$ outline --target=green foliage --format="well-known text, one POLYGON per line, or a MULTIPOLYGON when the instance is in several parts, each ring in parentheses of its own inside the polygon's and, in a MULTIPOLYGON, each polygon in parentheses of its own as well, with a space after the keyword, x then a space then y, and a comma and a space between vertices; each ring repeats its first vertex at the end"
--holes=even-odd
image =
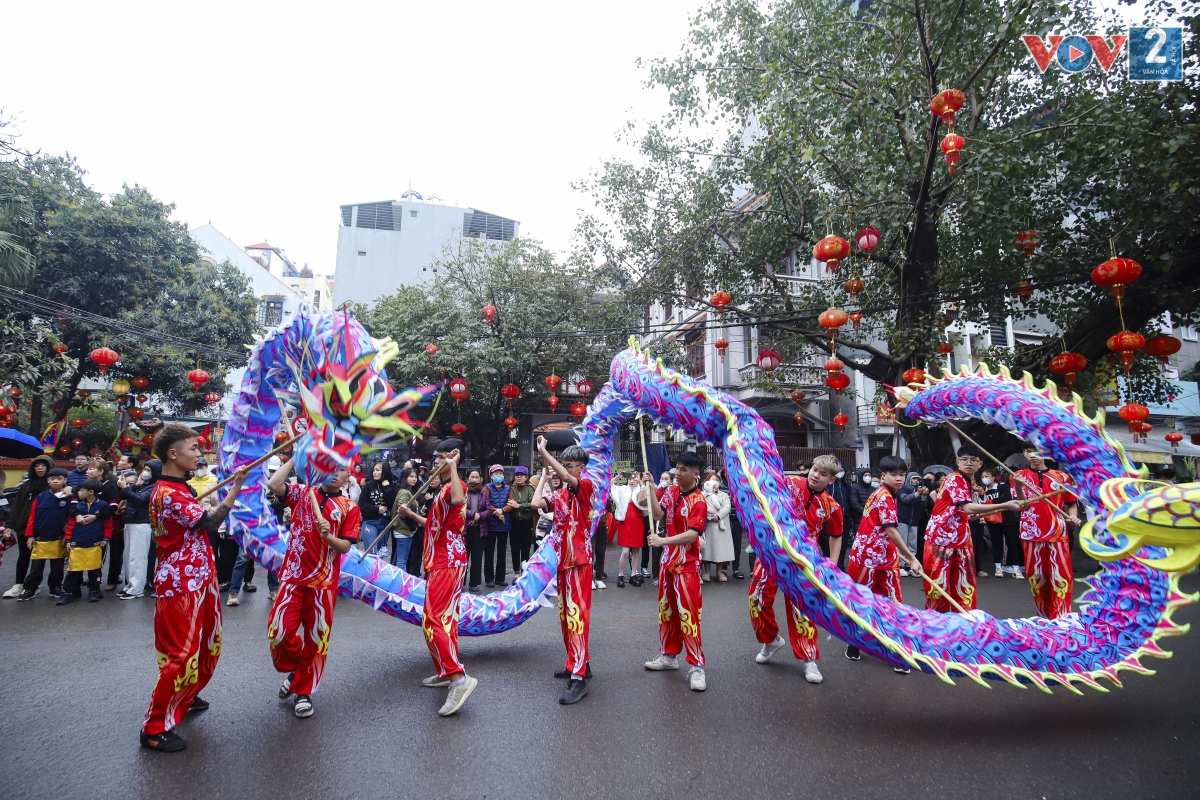
POLYGON ((465 377, 472 397, 459 408, 444 394, 436 417, 443 437, 459 418, 468 428, 466 436, 474 457, 485 461, 499 458, 508 435, 503 422, 509 411, 499 389, 510 382, 524 389, 514 408, 515 413, 550 413, 544 380, 552 371, 563 378, 558 413, 564 414, 575 399, 574 381, 588 377, 597 389, 605 382, 612 356, 624 346, 640 315, 609 270, 598 270, 576 262, 561 263, 539 243, 526 237, 503 242, 482 244, 471 238, 452 245, 435 265, 437 278, 429 284, 403 287, 368 308, 356 307, 355 314, 375 337, 391 336, 399 345, 400 356, 387 367, 389 378, 396 387, 432 384, 458 376, 465 377), (499 310, 490 327, 481 310, 490 303, 499 310), (431 342, 440 349, 432 358, 423 349, 431 342), (581 328, 597 333, 581 337, 581 328))

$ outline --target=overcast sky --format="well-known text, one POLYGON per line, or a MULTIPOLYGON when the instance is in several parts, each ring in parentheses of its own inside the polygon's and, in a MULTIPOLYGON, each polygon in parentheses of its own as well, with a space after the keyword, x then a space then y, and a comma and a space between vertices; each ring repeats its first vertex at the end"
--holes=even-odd
POLYGON ((0 17, 6 30, 0 98, 6 116, 15 116, 23 148, 76 155, 94 187, 107 193, 136 182, 177 207, 176 217, 193 227, 210 222, 241 246, 267 239, 318 272, 333 273, 339 204, 397 198, 407 188, 521 221, 521 231, 565 251, 586 198, 569 186, 621 149, 614 136, 627 120, 658 117, 666 107, 662 90, 647 90, 635 59, 676 55, 701 0, 616 0, 586 4, 535 1, 430 3, 102 2, 42 2, 7 3, 0 17))

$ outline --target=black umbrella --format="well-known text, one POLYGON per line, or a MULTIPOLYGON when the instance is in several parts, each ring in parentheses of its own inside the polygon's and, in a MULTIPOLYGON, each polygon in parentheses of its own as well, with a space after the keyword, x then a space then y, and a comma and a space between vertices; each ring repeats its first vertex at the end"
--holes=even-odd
POLYGON ((43 454, 43 447, 38 440, 28 435, 10 429, 0 428, 0 457, 15 458, 31 458, 43 454))
POLYGON ((570 446, 580 444, 580 436, 573 428, 565 427, 542 434, 546 440, 548 449, 560 451, 570 446))

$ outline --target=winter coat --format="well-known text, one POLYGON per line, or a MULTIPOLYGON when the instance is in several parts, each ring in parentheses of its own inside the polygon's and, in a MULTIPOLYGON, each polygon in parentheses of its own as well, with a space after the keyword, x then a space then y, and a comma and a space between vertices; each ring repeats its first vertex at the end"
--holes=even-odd
POLYGON ((386 516, 378 511, 379 506, 390 509, 393 505, 398 491, 399 482, 393 479, 387 482, 387 487, 373 479, 369 479, 362 484, 358 500, 358 504, 364 521, 377 520, 386 516))
POLYGON ((849 492, 844 477, 839 479, 830 484, 827 491, 840 506, 844 517, 850 513, 849 492))
POLYGON ((108 505, 105 501, 98 499, 89 504, 81 500, 75 502, 72 507, 66 523, 65 540, 73 544, 77 547, 93 547, 112 538, 112 518, 111 514, 106 515, 102 513, 108 505), (77 515, 94 515, 98 518, 92 522, 84 524, 76 521, 77 515))
POLYGON ((55 466, 53 459, 46 455, 39 455, 32 460, 25 477, 11 503, 8 520, 5 526, 23 537, 28 524, 29 516, 35 498, 49 487, 46 477, 37 478, 34 472, 34 467, 39 462, 46 465, 47 472, 55 466))
POLYGON ((492 508, 489 494, 486 489, 481 489, 477 494, 467 488, 464 504, 466 512, 467 528, 478 528, 479 536, 487 536, 489 531, 489 521, 495 518, 491 516, 492 508), (475 513, 479 513, 480 519, 478 524, 472 523, 472 518, 475 513))
POLYGON ((867 502, 876 489, 869 484, 862 483, 862 475, 870 471, 865 469, 857 469, 854 474, 854 479, 849 489, 851 512, 855 518, 861 518, 867 502))
POLYGON ((26 531, 23 532, 25 536, 31 536, 37 541, 52 541, 63 538, 69 515, 73 512, 76 501, 69 495, 59 496, 47 488, 34 499, 26 531))
MULTIPOLYGON (((485 489, 489 496, 489 502, 493 509, 504 509, 511 494, 511 487, 505 484, 498 486, 489 482, 485 489)), ((511 530, 511 511, 506 511, 503 519, 492 515, 489 519, 488 528, 490 532, 504 533, 511 530)))
POLYGON ((73 489, 84 482, 87 478, 86 473, 87 471, 86 466, 83 470, 73 469, 68 472, 67 479, 67 485, 73 489))
POLYGON ((904 483, 898 491, 897 504, 898 523, 906 525, 918 526, 924 511, 925 502, 926 498, 916 492, 920 485, 913 486, 910 479, 914 477, 920 478, 920 474, 915 472, 909 472, 906 476, 904 483))
POLYGON ((151 476, 149 481, 140 485, 130 485, 120 491, 120 499, 126 501, 126 508, 123 518, 125 524, 149 524, 150 520, 148 507, 154 486, 161 477, 162 467, 161 461, 154 459, 145 462, 144 468, 150 470, 151 476))

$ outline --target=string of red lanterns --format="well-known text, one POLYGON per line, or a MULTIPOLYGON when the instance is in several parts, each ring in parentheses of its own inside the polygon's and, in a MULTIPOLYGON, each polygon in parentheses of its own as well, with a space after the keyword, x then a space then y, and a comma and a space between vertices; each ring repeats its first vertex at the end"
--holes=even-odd
POLYGON ((957 166, 961 159, 960 153, 965 145, 965 139, 954 132, 955 114, 961 109, 965 101, 965 94, 959 89, 947 89, 934 96, 929 105, 930 111, 948 126, 948 133, 941 141, 940 148, 943 152, 951 176, 955 175, 957 166))

